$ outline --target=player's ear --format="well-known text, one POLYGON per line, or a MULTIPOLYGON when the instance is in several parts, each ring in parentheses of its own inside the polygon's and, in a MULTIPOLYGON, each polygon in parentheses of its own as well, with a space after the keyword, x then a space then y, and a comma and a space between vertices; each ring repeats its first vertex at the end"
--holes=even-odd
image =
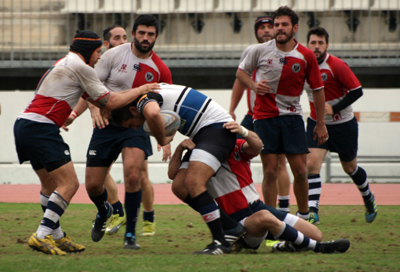
POLYGON ((129 109, 130 113, 133 115, 136 113, 138 113, 137 107, 133 106, 130 106, 129 109))
POLYGON ((105 41, 104 39, 103 44, 107 49, 109 49, 109 45, 110 45, 108 41, 106 39, 105 41))

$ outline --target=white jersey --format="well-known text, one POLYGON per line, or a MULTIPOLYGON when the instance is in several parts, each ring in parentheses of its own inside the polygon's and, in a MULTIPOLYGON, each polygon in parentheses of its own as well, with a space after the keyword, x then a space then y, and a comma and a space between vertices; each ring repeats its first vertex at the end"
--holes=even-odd
POLYGON ((142 96, 139 100, 137 107, 139 112, 142 113, 143 107, 150 101, 156 101, 160 106, 161 110, 168 110, 176 112, 181 118, 182 123, 179 132, 182 134, 193 138, 200 129, 209 125, 217 123, 224 123, 233 120, 228 112, 210 98, 198 91, 189 87, 178 85, 162 83, 158 94, 154 93, 149 93, 142 96))
POLYGON ((96 74, 95 70, 84 62, 75 52, 69 52, 65 57, 54 64, 42 77, 38 85, 33 99, 25 110, 18 117, 42 123, 53 123, 60 127, 62 126, 76 105, 80 97, 86 99, 90 98, 95 101, 110 93, 107 89, 101 82, 96 74))
MULTIPOLYGON (((256 95, 254 91, 253 91, 249 88, 246 89, 247 100, 248 110, 248 114, 253 115, 253 110, 255 103, 256 95)), ((248 46, 242 53, 239 63, 239 64, 244 60, 247 55, 257 44, 253 44, 253 45, 248 46)), ((253 73, 252 78, 254 81, 256 78, 256 69, 253 73)))
POLYGON ((153 52, 151 54, 147 59, 142 59, 137 57, 133 54, 131 49, 132 43, 127 43, 118 46, 106 51, 102 56, 98 63, 95 65, 95 69, 100 79, 110 91, 117 92, 141 86, 147 83, 158 82, 172 83, 172 77, 169 69, 161 59, 153 52))
POLYGON ((253 119, 262 119, 285 115, 302 115, 302 110, 299 97, 301 96, 306 79, 314 91, 323 88, 323 82, 319 75, 319 70, 317 61, 312 51, 303 46, 297 42, 293 50, 286 52, 281 51, 277 46, 275 39, 265 43, 255 45, 248 53, 238 68, 251 75, 256 68, 256 81, 265 80, 269 80, 268 84, 271 88, 271 92, 264 95, 256 95, 253 119))

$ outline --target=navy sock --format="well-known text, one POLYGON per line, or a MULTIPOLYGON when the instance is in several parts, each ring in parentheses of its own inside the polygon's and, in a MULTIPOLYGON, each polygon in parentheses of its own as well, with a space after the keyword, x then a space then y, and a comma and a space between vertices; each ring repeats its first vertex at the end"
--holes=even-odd
POLYGON ((124 215, 124 211, 122 205, 123 204, 119 201, 115 202, 117 203, 112 204, 113 210, 113 214, 119 214, 119 216, 123 217, 124 215))
MULTIPOLYGON (((220 214, 223 230, 228 230, 233 229, 238 226, 238 222, 235 221, 221 209, 220 210, 220 214)), ((190 195, 186 195, 188 196, 184 199, 184 202, 194 209, 193 204, 192 197, 191 199, 190 195)))
POLYGON ((225 246, 227 246, 230 244, 225 240, 220 215, 220 210, 216 203, 212 197, 208 192, 209 191, 205 191, 192 199, 194 209, 202 215, 203 219, 207 224, 213 236, 213 240, 217 240, 225 246))
POLYGON ((98 215, 99 213, 100 217, 106 217, 108 214, 108 206, 106 205, 107 201, 108 194, 106 189, 104 189, 104 193, 98 196, 89 196, 92 201, 96 206, 98 210, 98 215))
POLYGON ((150 212, 143 211, 143 221, 155 222, 154 221, 154 210, 150 212))
POLYGON ((136 228, 136 224, 137 224, 140 207, 142 199, 142 190, 137 191, 139 192, 130 193, 126 192, 125 195, 125 206, 127 222, 126 225, 126 233, 133 233, 131 234, 135 236, 136 228))
POLYGON ((361 167, 357 166, 357 167, 354 172, 349 175, 358 188, 363 198, 364 202, 366 202, 371 199, 372 195, 370 190, 369 188, 369 184, 367 180, 367 174, 365 170, 361 167))

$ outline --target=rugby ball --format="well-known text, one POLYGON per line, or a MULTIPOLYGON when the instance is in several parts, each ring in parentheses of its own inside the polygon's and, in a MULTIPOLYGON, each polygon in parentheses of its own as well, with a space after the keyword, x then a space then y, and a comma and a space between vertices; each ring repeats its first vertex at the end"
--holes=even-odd
MULTIPOLYGON (((168 110, 161 110, 161 115, 164 123, 165 131, 166 136, 170 136, 174 134, 179 128, 181 124, 181 119, 179 115, 176 112, 168 110)), ((146 133, 151 136, 154 136, 149 127, 147 121, 145 121, 143 125, 143 128, 146 133)))

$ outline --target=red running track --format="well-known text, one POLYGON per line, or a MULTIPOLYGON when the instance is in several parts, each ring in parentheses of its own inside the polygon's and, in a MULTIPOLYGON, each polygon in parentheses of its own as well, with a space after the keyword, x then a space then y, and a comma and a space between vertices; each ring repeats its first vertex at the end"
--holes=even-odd
MULTIPOLYGON (((364 205, 360 194, 357 188, 354 184, 340 184, 323 184, 320 205, 364 205)), ((0 187, 0 202, 17 203, 39 203, 39 197, 40 185, 36 184, 18 185, 12 185, 2 184, 0 187)), ((370 189, 374 192, 377 204, 380 205, 400 205, 400 184, 370 184, 370 189)), ((155 204, 182 204, 182 202, 171 193, 171 184, 154 184, 155 200, 155 204)), ((81 184, 76 194, 73 198, 71 203, 81 203, 90 204, 92 203, 87 194, 84 185, 81 184)), ((119 196, 120 200, 124 201, 124 184, 118 184, 119 196)), ((290 204, 295 206, 296 202, 292 189, 290 195, 290 204)), ((261 184, 256 184, 257 191, 261 193, 261 184)))

